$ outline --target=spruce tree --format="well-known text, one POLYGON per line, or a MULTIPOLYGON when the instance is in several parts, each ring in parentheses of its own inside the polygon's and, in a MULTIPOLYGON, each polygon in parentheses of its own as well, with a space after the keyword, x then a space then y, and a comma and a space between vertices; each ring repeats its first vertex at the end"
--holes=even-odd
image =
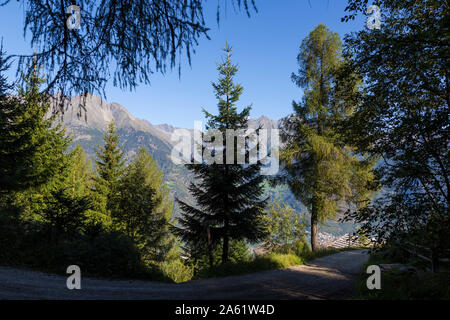
POLYGON ((119 138, 112 120, 108 125, 107 130, 104 135, 104 147, 97 146, 96 155, 97 155, 96 166, 97 175, 94 179, 94 186, 99 202, 101 199, 106 212, 110 211, 112 205, 111 201, 116 191, 116 188, 120 178, 124 172, 125 166, 124 153, 119 145, 119 138))
POLYGON ((12 88, 12 84, 8 83, 8 79, 4 73, 5 72, 10 68, 10 64, 6 56, 6 52, 3 49, 3 42, 0 46, 0 99, 4 99, 10 91, 12 88))
MULTIPOLYGON (((194 258, 205 255, 204 248, 208 248, 210 266, 213 266, 213 252, 215 247, 219 245, 222 247, 222 263, 228 262, 230 239, 239 240, 245 239, 252 243, 260 241, 265 236, 265 229, 262 222, 267 199, 262 199, 263 191, 263 178, 260 174, 261 163, 240 165, 235 159, 227 159, 226 136, 226 129, 246 129, 250 107, 244 108, 241 112, 237 111, 236 105, 243 91, 243 86, 234 83, 233 79, 239 68, 231 62, 231 47, 227 44, 225 50, 225 58, 217 67, 220 76, 218 82, 212 84, 218 103, 219 114, 214 115, 204 110, 205 115, 208 120, 206 130, 217 130, 222 134, 223 150, 216 150, 212 152, 223 152, 223 163, 211 163, 204 162, 187 164, 188 169, 195 175, 195 181, 191 183, 189 190, 196 201, 196 207, 180 200, 178 202, 183 212, 179 221, 180 225, 177 229, 177 233, 188 247, 190 255, 194 258)), ((235 147, 233 151, 235 157, 238 151, 235 147)), ((207 148, 203 148, 205 152, 213 151, 207 148)))
POLYGON ((311 246, 313 251, 318 250, 318 224, 329 218, 333 218, 338 212, 349 206, 361 206, 367 203, 371 194, 370 190, 374 179, 372 169, 375 164, 374 160, 355 153, 352 147, 344 143, 345 139, 340 133, 340 123, 351 114, 357 100, 353 99, 358 89, 358 78, 355 74, 347 73, 348 65, 341 55, 341 42, 337 33, 333 33, 325 25, 320 24, 303 40, 298 57, 299 70, 297 74, 292 74, 292 80, 300 87, 304 88, 304 97, 302 103, 293 102, 294 114, 284 119, 282 137, 284 146, 280 156, 285 168, 278 178, 288 184, 293 193, 308 209, 311 215, 311 246))
MULTIPOLYGON (((0 79, 0 185, 0 192, 5 193, 25 190, 29 188, 41 186, 58 174, 64 166, 64 154, 70 142, 69 138, 65 136, 65 131, 59 124, 55 124, 55 116, 48 116, 50 105, 48 96, 39 92, 39 88, 43 81, 39 74, 39 69, 36 65, 30 75, 23 75, 24 86, 19 87, 17 95, 8 94, 8 86, 3 74, 0 79)), ((2 53, 0 57, 0 72, 6 71, 7 65, 2 53)))

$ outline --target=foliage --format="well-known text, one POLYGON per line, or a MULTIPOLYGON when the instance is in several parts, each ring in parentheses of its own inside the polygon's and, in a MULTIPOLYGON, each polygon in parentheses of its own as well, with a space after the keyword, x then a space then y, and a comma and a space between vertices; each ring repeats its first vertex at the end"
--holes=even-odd
POLYGON ((298 240, 303 240, 305 237, 305 230, 304 232, 305 225, 302 218, 293 208, 286 204, 279 201, 270 203, 268 207, 268 213, 265 217, 266 225, 268 229, 269 237, 267 241, 268 245, 275 250, 279 249, 295 242, 298 240))
MULTIPOLYGON (((104 94, 104 88, 108 79, 112 78, 114 85, 124 89, 133 89, 141 82, 149 84, 151 75, 155 72, 166 72, 168 66, 175 67, 177 59, 181 59, 184 51, 189 62, 195 47, 203 36, 209 39, 203 15, 205 0, 181 0, 153 1, 148 0, 130 1, 96 1, 80 0, 75 3, 81 8, 81 20, 80 29, 71 30, 65 25, 70 15, 65 12, 74 1, 49 0, 44 3, 39 0, 24 0, 24 32, 31 35, 30 46, 39 50, 31 55, 19 55, 19 70, 29 74, 28 64, 33 61, 45 67, 47 74, 52 75, 48 80, 46 91, 53 93, 62 93, 67 95, 97 92, 104 94)), ((243 8, 250 15, 250 5, 256 10, 254 0, 226 0, 239 9, 243 8)), ((216 17, 219 21, 219 3, 216 17)), ((6 0, 3 5, 10 1, 6 0)))
POLYGON ((98 211, 103 209, 104 213, 110 215, 110 211, 112 206, 112 200, 116 193, 119 181, 125 170, 125 163, 123 151, 119 145, 119 138, 112 120, 108 125, 107 130, 104 135, 104 146, 97 146, 96 155, 97 155, 96 164, 97 176, 94 177, 94 188, 96 192, 96 196, 98 201, 98 211))
POLYGON ((176 283, 186 282, 192 279, 194 274, 194 270, 192 267, 185 265, 182 261, 178 260, 170 260, 168 261, 164 261, 160 266, 162 271, 165 276, 169 278, 176 283))
POLYGON ((58 236, 64 234, 70 238, 75 234, 82 232, 83 227, 87 218, 85 213, 92 208, 92 207, 89 197, 74 197, 62 188, 61 190, 51 192, 51 197, 46 198, 46 207, 41 210, 40 214, 43 218, 44 223, 48 226, 52 235, 58 236))
POLYGON ((215 130, 222 138, 219 151, 209 146, 202 147, 204 154, 208 152, 224 159, 219 162, 210 163, 204 162, 187 164, 188 169, 196 176, 188 189, 196 201, 197 207, 191 205, 178 199, 178 204, 183 212, 179 222, 180 226, 176 228, 176 232, 187 246, 187 250, 192 257, 204 256, 204 248, 208 248, 210 266, 213 267, 213 249, 221 241, 222 249, 222 264, 229 261, 229 243, 231 239, 240 240, 246 239, 249 243, 256 243, 264 238, 265 232, 262 219, 266 202, 262 197, 264 189, 262 183, 264 179, 260 174, 261 163, 245 165, 237 164, 237 143, 234 150, 227 150, 226 141, 226 129, 246 129, 250 107, 244 108, 242 112, 237 111, 236 105, 243 90, 242 86, 233 82, 233 78, 239 69, 231 63, 231 48, 227 42, 225 59, 217 67, 220 76, 218 82, 213 84, 214 91, 218 102, 219 115, 213 115, 204 110, 208 122, 206 130, 215 130), (233 159, 227 159, 227 153, 233 154, 233 159))
MULTIPOLYGON (((231 239, 229 245, 229 255, 228 259, 230 263, 234 264, 249 261, 251 259, 249 247, 245 240, 239 240, 231 239)), ((209 258, 208 249, 205 245, 202 249, 198 248, 197 249, 198 254, 189 258, 188 263, 194 267, 194 272, 196 273, 200 272, 200 273, 204 272, 202 270, 211 268, 209 258)), ((213 247, 212 251, 212 255, 213 267, 219 265, 222 261, 222 257, 223 247, 220 242, 213 247)))
POLYGON ((79 265, 85 276, 99 276, 113 278, 138 278, 158 280, 168 280, 165 276, 155 268, 143 264, 139 252, 130 239, 124 235, 117 232, 109 232, 102 230, 93 238, 87 234, 73 234, 70 240, 64 234, 60 235, 59 240, 55 241, 49 238, 46 224, 35 222, 14 221, 6 218, 0 214, 0 231, 2 238, 0 245, 0 264, 12 266, 26 267, 65 275, 67 266, 74 264, 79 265))
POLYGON ((252 260, 235 263, 230 262, 213 267, 201 270, 201 272, 197 274, 195 278, 200 278, 217 277, 250 273, 276 269, 282 269, 290 266, 303 264, 302 260, 297 256, 293 254, 282 254, 272 253, 265 256, 256 258, 252 260))
MULTIPOLYGON (((22 75, 26 86, 18 88, 18 95, 9 95, 5 92, 0 92, 0 192, 22 191, 28 188, 41 186, 61 171, 64 165, 63 154, 71 140, 65 136, 65 130, 59 125, 54 123, 55 117, 45 117, 49 109, 49 101, 47 96, 39 93, 39 88, 43 81, 40 77, 38 68, 33 64, 33 71, 28 75, 22 75)), ((7 65, 2 55, 0 61, 0 69, 4 71, 7 65)))
POLYGON ((284 167, 277 180, 287 183, 294 194, 306 207, 311 214, 311 242, 313 250, 317 250, 318 223, 334 216, 346 206, 363 206, 370 198, 374 177, 371 170, 375 164, 374 160, 366 157, 362 154, 356 154, 351 146, 345 143, 340 131, 340 123, 350 115, 358 102, 357 95, 359 83, 357 74, 345 72, 349 70, 349 63, 343 60, 341 53, 341 42, 338 35, 327 29, 325 25, 320 24, 303 40, 297 60, 299 65, 298 74, 292 74, 292 81, 304 89, 304 97, 301 103, 293 102, 294 114, 284 119, 283 124, 282 139, 284 146, 280 154, 284 167))
POLYGON ((4 51, 3 46, 3 41, 0 45, 0 99, 2 99, 2 103, 4 103, 3 99, 5 99, 6 95, 10 92, 13 87, 13 85, 9 83, 7 78, 5 74, 4 73, 10 68, 11 64, 6 56, 6 51, 4 51))
POLYGON ((94 180, 95 174, 92 167, 92 163, 91 159, 87 160, 85 152, 81 146, 78 145, 73 148, 71 152, 67 155, 68 159, 64 174, 63 180, 60 184, 59 188, 66 188, 72 195, 72 197, 84 197, 90 200, 91 208, 86 213, 87 221, 88 225, 98 225, 107 228, 111 227, 112 221, 111 217, 105 214, 105 211, 99 206, 102 202, 95 190, 94 180))
MULTIPOLYGON (((349 212, 348 218, 363 223, 362 227, 366 233, 381 243, 411 241, 432 249, 434 263, 450 247, 449 236, 449 174, 448 121, 449 99, 448 77, 449 63, 448 2, 435 0, 422 1, 386 0, 378 3, 383 14, 382 29, 373 31, 362 30, 346 37, 346 52, 352 57, 354 65, 364 77, 366 92, 360 105, 346 123, 348 140, 361 151, 384 158, 377 170, 386 193, 370 206, 355 212, 349 212)), ((365 10, 366 1, 349 1, 349 11, 356 14, 365 10)))
POLYGON ((169 201, 169 195, 161 176, 162 174, 149 153, 142 147, 133 162, 129 164, 117 187, 117 193, 112 200, 114 204, 112 211, 113 222, 117 229, 128 235, 137 245, 141 250, 145 259, 158 261, 162 261, 173 243, 169 238, 169 227, 168 223, 171 216, 170 211, 172 207, 169 201))
MULTIPOLYGON (((67 265, 78 264, 85 274, 97 276, 147 278, 157 280, 169 280, 157 267, 151 264, 147 257, 133 241, 135 239, 123 233, 112 230, 110 217, 105 215, 107 200, 119 192, 117 187, 123 172, 123 160, 113 125, 105 136, 106 144, 99 152, 100 158, 98 162, 99 175, 94 182, 91 162, 86 161, 84 150, 77 146, 68 154, 67 149, 70 139, 60 125, 54 123, 54 117, 50 115, 48 100, 44 94, 39 93, 40 81, 37 68, 34 73, 26 78, 26 88, 19 87, 18 95, 12 95, 1 72, 0 118, 2 122, 0 148, 2 168, 0 203, 0 264, 29 267, 52 272, 65 273, 67 265), (104 191, 104 201, 97 201, 99 191, 104 191)), ((169 250, 174 237, 168 234, 167 220, 171 217, 172 206, 167 188, 163 185, 162 174, 149 155, 143 153, 137 160, 142 166, 130 166, 127 189, 134 179, 145 184, 143 194, 155 195, 156 210, 165 222, 165 227, 153 226, 160 237, 167 236, 156 244, 164 243, 165 251, 169 250)), ((0 70, 5 72, 7 65, 2 53, 0 57, 0 70)), ((125 206, 124 211, 137 207, 125 206)), ((176 259, 171 259, 172 264, 176 267, 176 259)), ((161 250, 155 246, 152 250, 161 250)))
POLYGON ((356 287, 357 291, 357 299, 372 300, 439 300, 441 299, 446 300, 450 299, 450 288, 448 284, 450 281, 450 277, 448 273, 442 273, 436 274, 427 272, 423 273, 418 273, 413 271, 409 272, 401 272, 398 270, 387 271, 382 273, 381 282, 381 290, 368 290, 366 283, 368 275, 365 271, 369 265, 376 265, 384 263, 393 263, 404 262, 389 255, 386 250, 382 250, 372 253, 367 263, 363 267, 356 287))

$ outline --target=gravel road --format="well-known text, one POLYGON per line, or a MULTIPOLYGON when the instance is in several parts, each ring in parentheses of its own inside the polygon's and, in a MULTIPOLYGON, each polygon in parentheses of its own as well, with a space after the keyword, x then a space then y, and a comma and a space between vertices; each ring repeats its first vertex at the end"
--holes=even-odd
POLYGON ((173 284, 145 281, 109 280, 81 277, 81 290, 69 290, 66 286, 66 277, 62 276, 6 267, 0 267, 0 299, 127 299, 196 300, 206 299, 210 300, 221 299, 350 299, 354 292, 355 283, 362 266, 368 259, 367 250, 353 250, 339 253, 313 260, 309 264, 296 266, 281 270, 276 270, 244 275, 190 281, 185 283, 173 284))

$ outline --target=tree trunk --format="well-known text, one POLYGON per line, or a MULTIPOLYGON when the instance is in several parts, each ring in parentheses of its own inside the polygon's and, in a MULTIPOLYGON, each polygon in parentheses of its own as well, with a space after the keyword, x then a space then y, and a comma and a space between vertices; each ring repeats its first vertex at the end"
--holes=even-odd
POLYGON ((312 207, 311 220, 311 245, 312 251, 316 251, 319 249, 318 240, 318 213, 316 201, 314 199, 312 207))
POLYGON ((222 260, 222 264, 224 264, 227 262, 228 262, 229 241, 228 233, 227 231, 228 227, 228 223, 226 220, 225 225, 225 231, 223 239, 223 245, 222 260))
POLYGON ((208 244, 208 248, 209 262, 211 269, 213 266, 213 251, 211 235, 210 228, 208 225, 207 229, 208 244))
POLYGON ((432 252, 431 261, 432 259, 432 272, 434 273, 438 273, 440 268, 439 257, 439 253, 438 255, 437 250, 433 249, 432 252))

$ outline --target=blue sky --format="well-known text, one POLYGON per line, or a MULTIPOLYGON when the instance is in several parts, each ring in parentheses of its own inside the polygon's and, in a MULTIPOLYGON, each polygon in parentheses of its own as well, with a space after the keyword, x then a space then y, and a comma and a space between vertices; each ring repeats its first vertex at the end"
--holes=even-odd
MULTIPOLYGON (((253 105, 250 117, 255 118, 264 115, 274 119, 278 119, 290 113, 292 100, 300 100, 303 92, 290 81, 290 74, 298 69, 296 59, 301 41, 318 23, 323 23, 342 37, 347 33, 359 30, 364 26, 364 17, 359 16, 355 21, 344 23, 339 20, 345 15, 346 0, 310 0, 311 6, 307 0, 256 0, 258 11, 250 18, 243 12, 235 14, 231 6, 223 9, 219 27, 216 22, 216 11, 217 1, 210 1, 206 3, 205 17, 207 24, 211 29, 209 33, 211 40, 204 38, 200 40, 190 67, 186 60, 182 64, 181 77, 178 76, 178 68, 164 75, 154 74, 149 85, 141 85, 133 91, 123 91, 108 84, 106 88, 107 102, 119 102, 128 109, 133 116, 145 119, 154 124, 168 123, 178 127, 192 128, 194 120, 203 120, 202 107, 215 114, 217 110, 216 101, 210 83, 217 80, 216 62, 220 61, 223 48, 227 40, 234 49, 233 60, 240 68, 235 80, 244 86, 240 106, 253 105)), ((0 9, 0 38, 3 38, 4 47, 9 54, 31 52, 29 42, 22 37, 24 16, 22 7, 14 0, 0 9)))

